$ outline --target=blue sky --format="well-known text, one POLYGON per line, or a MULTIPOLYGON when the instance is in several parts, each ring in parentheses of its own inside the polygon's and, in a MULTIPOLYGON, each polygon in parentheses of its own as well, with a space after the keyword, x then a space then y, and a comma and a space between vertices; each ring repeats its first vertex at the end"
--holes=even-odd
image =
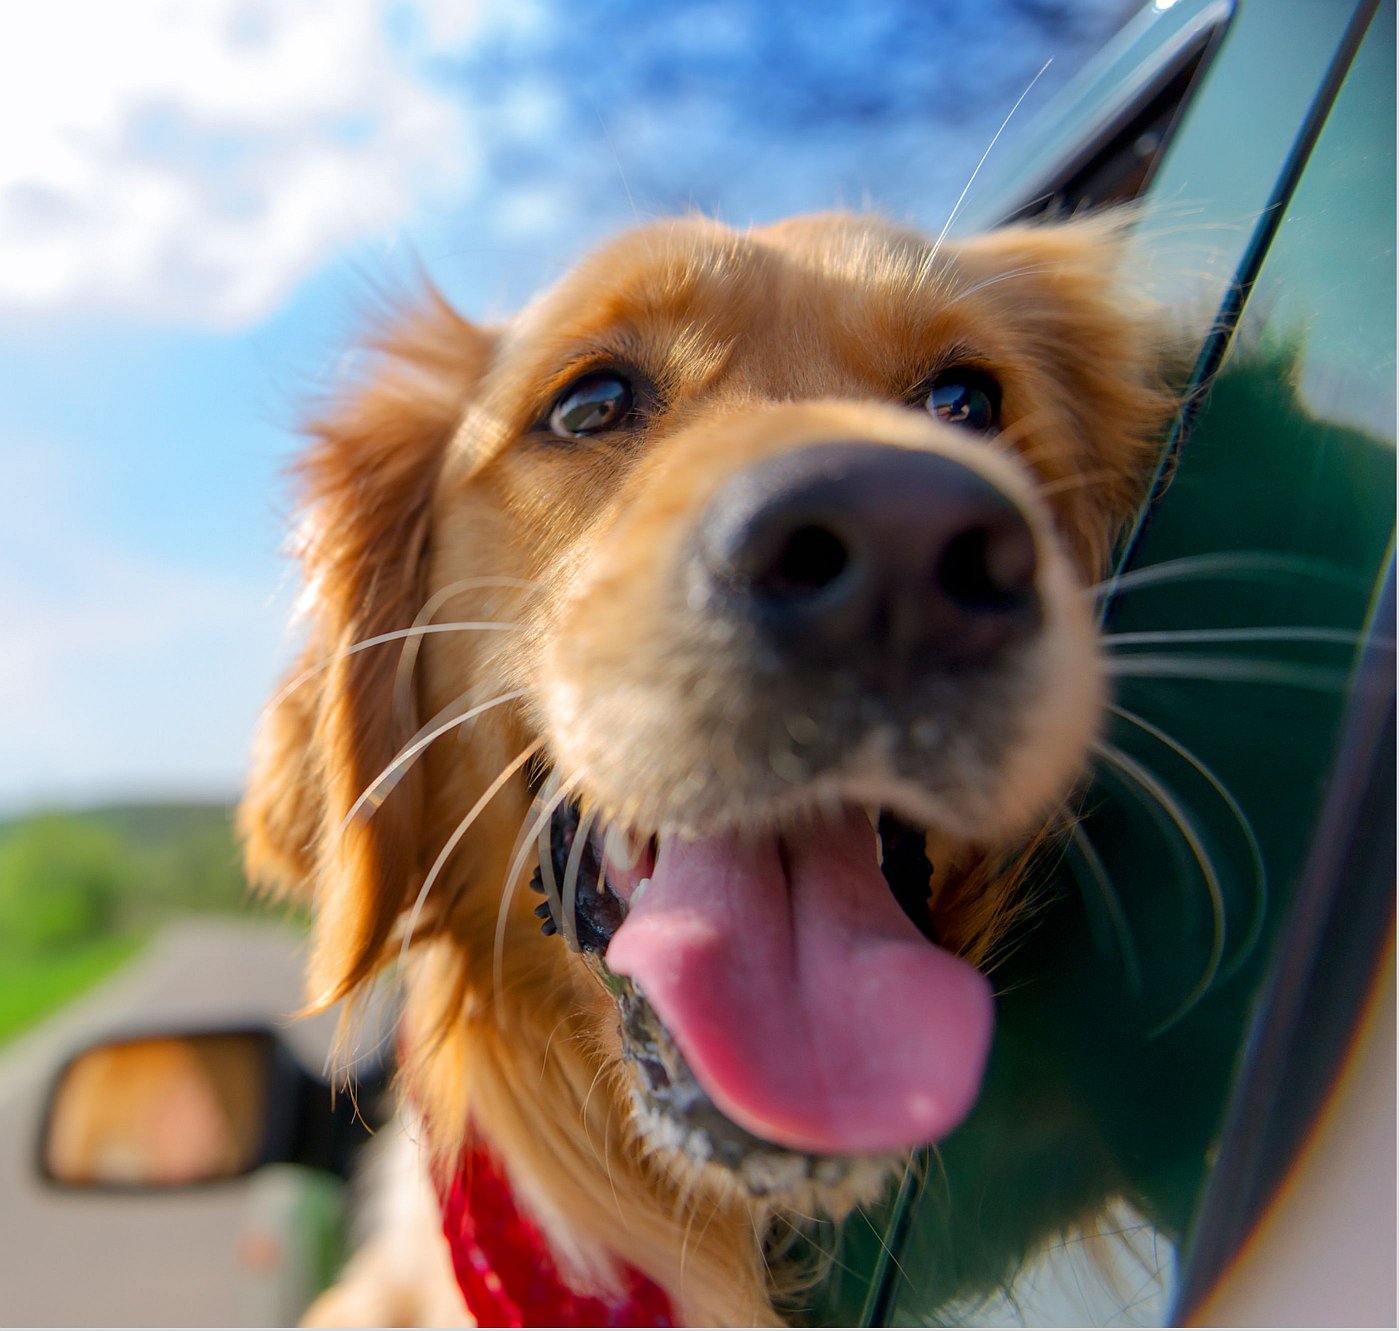
POLYGON ((239 787, 257 710, 289 656, 294 573, 280 553, 289 502, 280 474, 296 448, 290 428, 298 399, 333 375, 369 280, 406 283, 418 261, 470 316, 504 316, 596 239, 639 218, 699 207, 737 225, 828 206, 875 207, 937 230, 1004 115, 1049 56, 1055 61, 1016 117, 1025 125, 1132 8, 1128 0, 677 1, 661 6, 630 0, 477 0, 64 0, 7 14, 0 50, 0 580, 0 810, 116 799, 230 797, 239 787))

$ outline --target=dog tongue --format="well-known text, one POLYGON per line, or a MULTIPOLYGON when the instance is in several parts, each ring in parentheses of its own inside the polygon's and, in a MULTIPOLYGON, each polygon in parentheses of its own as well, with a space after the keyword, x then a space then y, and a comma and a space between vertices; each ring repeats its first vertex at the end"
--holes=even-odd
POLYGON ((607 966, 634 981, 654 1006, 704 1090, 729 1119, 766 1140, 798 1150, 838 1154, 905 1148, 946 1135, 969 1110, 978 1089, 992 1033, 992 997, 988 981, 970 965, 928 942, 899 908, 876 863, 875 833, 862 813, 852 811, 788 841, 723 834, 689 841, 673 835, 661 842, 650 886, 634 903, 607 950, 607 966))

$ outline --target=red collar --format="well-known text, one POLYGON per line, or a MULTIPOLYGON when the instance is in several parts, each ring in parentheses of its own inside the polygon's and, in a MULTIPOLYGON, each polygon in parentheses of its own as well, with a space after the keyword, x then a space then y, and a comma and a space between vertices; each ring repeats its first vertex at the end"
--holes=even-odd
POLYGON ((669 1299, 659 1286, 629 1267, 622 1268, 627 1294, 615 1301, 580 1295, 565 1285, 538 1227, 518 1209, 509 1184, 493 1158, 480 1145, 466 1149, 455 1175, 441 1193, 444 1232, 448 1240, 455 1273, 471 1315, 480 1327, 669 1327, 676 1324, 669 1299))

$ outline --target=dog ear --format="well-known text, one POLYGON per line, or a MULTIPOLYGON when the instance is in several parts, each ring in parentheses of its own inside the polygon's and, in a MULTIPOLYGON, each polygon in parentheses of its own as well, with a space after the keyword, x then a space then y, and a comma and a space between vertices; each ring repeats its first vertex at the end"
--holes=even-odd
POLYGON ((967 293, 997 311, 1001 326, 1014 329, 1033 373, 1032 401, 1054 404, 1057 418, 1070 424, 1074 443, 1058 457, 1048 457, 1044 470, 1058 493, 1053 505, 1068 514, 1062 526, 1086 572, 1096 578, 1110 555, 1112 538, 1142 500, 1146 477, 1160 453, 1162 432, 1179 400, 1166 386, 1172 334, 1161 308, 1147 295, 1128 227, 1132 213, 1119 210, 1058 223, 1013 225, 967 240, 958 247, 959 260, 971 282, 967 293))
POLYGON ((368 369, 358 387, 330 401, 308 428, 312 443, 296 468, 303 516, 298 554, 303 564, 309 639, 297 666, 264 715, 239 820, 249 878, 277 896, 313 895, 315 917, 310 993, 317 1007, 337 1000, 374 971, 417 870, 421 791, 411 768, 370 818, 345 819, 358 798, 416 732, 418 709, 395 688, 402 641, 355 650, 359 643, 409 627, 423 604, 431 500, 442 459, 493 351, 492 337, 462 319, 431 289, 415 310, 396 318, 368 344, 368 369))

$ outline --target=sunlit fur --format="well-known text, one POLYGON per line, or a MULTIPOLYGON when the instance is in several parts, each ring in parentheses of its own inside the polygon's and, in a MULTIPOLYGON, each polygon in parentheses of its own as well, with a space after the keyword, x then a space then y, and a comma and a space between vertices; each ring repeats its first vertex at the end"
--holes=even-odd
MULTIPOLYGON (((742 233, 697 218, 648 226, 611 244, 501 330, 481 331, 432 297, 376 340, 362 379, 324 411, 301 469, 310 627, 299 673, 328 660, 268 712, 241 820, 252 874, 283 892, 311 891, 315 913, 309 996, 319 1006, 353 993, 400 953, 404 920, 434 859, 491 781, 530 744, 584 803, 647 833, 705 822, 784 818, 838 797, 886 803, 928 824, 935 852, 934 910, 942 937, 976 960, 990 955, 1014 911, 1019 866, 1080 775, 1102 711, 1101 667, 1086 587, 1101 574, 1115 534, 1136 503, 1165 414, 1152 317, 1123 280, 1121 228, 1110 218, 1006 231, 936 249, 922 236, 872 218, 827 214, 742 233), (740 667, 716 656, 675 587, 676 553, 706 497, 748 460, 821 439, 859 439, 951 454, 997 483, 1021 505, 1037 539, 1046 628, 1025 665, 1005 760, 990 764, 948 742, 964 794, 953 808, 887 780, 869 754, 829 788, 771 793, 771 774, 726 769, 723 694, 746 688, 740 667), (642 434, 567 445, 533 428, 578 373, 620 359, 647 372, 667 407, 642 434), (907 404, 917 383, 947 355, 976 360, 1004 385, 1002 433, 989 441, 961 433, 907 404), (430 717, 450 715, 516 688, 526 693, 442 737, 343 828, 350 806, 430 717), (446 632, 422 639, 409 687, 397 689, 402 643, 344 654, 364 638, 407 627, 438 592, 437 620, 517 624, 515 630, 446 632)), ((688 1322, 752 1324, 774 1321, 761 1243, 768 1210, 637 1138, 611 1003, 558 939, 542 938, 520 881, 505 883, 532 799, 520 773, 482 809, 421 904, 406 965, 405 1078, 423 1115, 434 1168, 449 1170, 468 1131, 488 1140, 580 1288, 607 1289, 619 1255, 668 1289, 688 1322)))

